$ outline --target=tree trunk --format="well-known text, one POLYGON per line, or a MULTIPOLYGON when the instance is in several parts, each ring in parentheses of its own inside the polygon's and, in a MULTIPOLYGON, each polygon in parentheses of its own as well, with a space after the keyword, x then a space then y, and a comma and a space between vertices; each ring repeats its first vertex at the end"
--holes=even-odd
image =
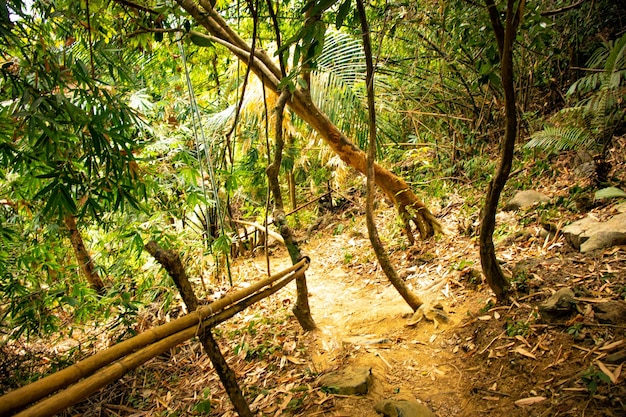
MULTIPOLYGON (((243 62, 250 63, 252 71, 262 80, 265 86, 278 94, 278 86, 282 77, 280 69, 263 50, 258 49, 254 50, 254 58, 250 60, 251 49, 249 45, 232 30, 224 20, 214 9, 209 0, 201 0, 197 3, 193 0, 176 0, 178 4, 212 35, 211 40, 226 47, 243 62)), ((404 180, 382 166, 375 165, 375 182, 395 205, 404 223, 409 242, 414 243, 414 231, 418 232, 423 240, 442 230, 439 222, 413 192, 404 180)), ((345 163, 365 175, 367 167, 365 152, 356 147, 314 104, 307 90, 296 87, 287 103, 298 115, 313 128, 345 163)))
POLYGON ((390 282, 411 308, 415 311, 423 304, 420 298, 411 291, 406 284, 397 274, 379 237, 373 214, 374 196, 375 192, 374 187, 375 173, 374 168, 374 164, 376 153, 376 119, 374 85, 374 72, 370 41, 369 28, 366 17, 364 6, 362 0, 356 0, 358 13, 361 23, 364 50, 366 58, 367 72, 366 78, 368 103, 369 129, 369 140, 367 156, 367 167, 366 171, 367 181, 366 210, 366 220, 369 238, 380 265, 390 282))
POLYGON ((99 275, 95 270, 93 260, 87 251, 80 233, 77 227, 76 221, 74 216, 69 214, 65 216, 64 221, 70 235, 70 239, 80 268, 92 288, 97 292, 101 294, 104 293, 105 287, 99 275))
POLYGON ((289 193, 290 207, 292 211, 296 210, 297 206, 296 187, 295 180, 295 176, 293 170, 289 170, 287 173, 287 178, 289 193))
POLYGON ((500 302, 505 301, 510 284, 499 265, 496 257, 493 239, 493 233, 495 229, 495 219, 499 198, 508 178, 512 165, 515 142, 517 134, 517 119, 515 97, 512 53, 513 55, 513 43, 525 4, 525 0, 521 0, 516 8, 514 0, 507 0, 506 23, 504 27, 500 18, 500 14, 492 0, 485 0, 488 10, 500 53, 501 69, 501 77, 504 93, 506 122, 504 138, 501 143, 500 162, 496 173, 488 187, 486 198, 481 220, 479 241, 481 264, 488 284, 500 302))
MULTIPOLYGON (((284 108, 289 95, 288 91, 283 91, 277 101, 275 111, 275 142, 274 157, 272 162, 267 168, 266 172, 270 189, 274 200, 274 209, 273 211, 274 223, 277 226, 286 246, 293 265, 300 261, 302 257, 298 243, 286 222, 286 217, 284 211, 284 206, 278 177, 280 169, 284 145, 282 125, 284 108)), ((301 277, 296 278, 296 283, 297 295, 296 302, 292 310, 299 323, 304 330, 309 331, 314 330, 316 326, 310 312, 310 308, 308 298, 308 290, 306 280, 306 275, 303 273, 301 277)))
MULTIPOLYGON (((237 413, 242 417, 252 417, 252 414, 237 382, 235 373, 231 370, 212 335, 210 328, 201 329, 199 326, 200 333, 199 338, 207 355, 208 355, 237 413)), ((198 300, 192 288, 178 254, 172 251, 161 249, 155 241, 151 241, 144 246, 148 252, 162 265, 174 281, 189 312, 195 311, 198 307, 198 300)))

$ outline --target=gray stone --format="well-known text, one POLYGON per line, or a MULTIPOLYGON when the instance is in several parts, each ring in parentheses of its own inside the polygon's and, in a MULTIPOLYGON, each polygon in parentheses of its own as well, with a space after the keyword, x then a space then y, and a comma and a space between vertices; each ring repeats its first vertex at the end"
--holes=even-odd
POLYGON ((532 206, 541 203, 550 202, 550 197, 540 192, 532 190, 525 190, 517 193, 503 208, 504 211, 511 211, 532 206))
POLYGON ((626 361, 626 349, 623 349, 619 351, 608 355, 602 360, 602 361, 606 363, 618 365, 625 361, 626 361))
POLYGON ((608 248, 613 246, 626 244, 626 231, 599 231, 590 236, 589 239, 580 245, 580 252, 585 253, 600 249, 608 248))
POLYGON ((560 316, 568 314, 574 311, 576 302, 574 299, 575 295, 573 291, 568 287, 560 289, 550 297, 539 305, 540 312, 546 315, 553 316, 560 316))
POLYGON ((626 213, 621 213, 604 222, 600 222, 588 216, 569 225, 564 227, 562 231, 567 241, 575 248, 584 253, 617 245, 626 244, 626 213))
POLYGON ((626 302, 613 300, 602 303, 598 303, 593 305, 593 309, 596 317, 599 321, 605 323, 609 323, 618 325, 626 323, 626 302))
POLYGON ((375 405, 375 411, 381 414, 385 417, 435 417, 435 414, 426 406, 416 401, 400 400, 382 400, 375 405))
POLYGON ((372 383, 371 367, 359 366, 357 367, 348 367, 341 370, 324 375, 320 378, 319 383, 322 388, 326 391, 342 395, 366 395, 372 383))

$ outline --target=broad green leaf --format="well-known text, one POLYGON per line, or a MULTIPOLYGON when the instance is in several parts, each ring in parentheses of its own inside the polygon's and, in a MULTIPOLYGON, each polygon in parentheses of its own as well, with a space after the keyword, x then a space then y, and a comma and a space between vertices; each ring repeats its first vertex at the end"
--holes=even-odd
POLYGON ((202 34, 197 32, 192 31, 191 33, 190 31, 190 40, 196 45, 202 47, 212 47, 213 43, 208 36, 202 34))
POLYGON ((596 200, 614 198, 618 198, 616 197, 622 198, 626 197, 626 192, 616 187, 608 187, 597 191, 596 190, 595 197, 596 200))
POLYGON ((345 19, 351 10, 351 6, 352 0, 344 0, 344 1, 340 6, 337 12, 336 20, 335 23, 336 29, 338 29, 342 26, 345 19))

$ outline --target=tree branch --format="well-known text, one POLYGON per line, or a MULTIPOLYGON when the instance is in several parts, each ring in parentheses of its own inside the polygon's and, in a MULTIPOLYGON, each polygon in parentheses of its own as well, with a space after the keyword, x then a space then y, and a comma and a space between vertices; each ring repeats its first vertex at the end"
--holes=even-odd
POLYGON ((562 7, 562 8, 546 11, 541 13, 541 17, 542 16, 546 17, 556 15, 577 8, 582 5, 585 1, 586 0, 579 0, 579 1, 571 5, 562 7))
POLYGON ((137 4, 128 0, 114 0, 114 2, 137 10, 155 15, 160 15, 160 13, 145 6, 137 4))

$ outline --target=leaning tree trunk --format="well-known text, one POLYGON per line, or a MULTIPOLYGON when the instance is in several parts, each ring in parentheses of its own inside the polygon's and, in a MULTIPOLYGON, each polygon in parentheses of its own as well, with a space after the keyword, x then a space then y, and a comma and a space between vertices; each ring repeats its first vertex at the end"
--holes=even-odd
MULTIPOLYGON (((247 403, 237 382, 235 373, 228 365, 218 345, 213 336, 210 328, 203 328, 199 325, 198 330, 198 335, 205 352, 210 359, 237 413, 241 417, 252 417, 253 415, 247 403)), ((163 266, 175 283, 186 306, 189 313, 194 312, 199 307, 199 302, 192 287, 178 254, 171 250, 164 250, 154 241, 150 241, 145 245, 145 249, 163 266)))
MULTIPOLYGON (((282 77, 280 69, 263 50, 256 50, 252 52, 250 47, 225 21, 212 6, 210 0, 176 0, 178 4, 212 35, 209 39, 226 47, 242 61, 251 65, 251 69, 263 82, 265 86, 278 94, 278 87, 282 77), (250 61, 250 53, 255 54, 250 61)), ((426 239, 441 229, 439 222, 413 192, 404 180, 381 166, 375 165, 375 182, 395 205, 404 223, 409 242, 414 243, 413 233, 417 231, 422 239, 426 239)), ((339 157, 348 165, 365 175, 367 170, 366 154, 352 143, 313 102, 308 91, 297 87, 291 94, 288 104, 296 113, 316 131, 339 157)), ((195 36, 207 36, 202 34, 194 32, 195 36)))
POLYGON ((367 166, 366 170, 367 182, 366 215, 366 220, 369 238, 380 265, 388 279, 394 287, 411 308, 416 311, 423 303, 419 297, 411 291, 403 280, 399 277, 390 260, 388 254, 380 240, 374 218, 373 210, 374 200, 374 183, 375 177, 374 164, 376 153, 376 117, 374 87, 374 70, 371 50, 369 26, 367 22, 364 5, 362 0, 357 0, 357 8, 362 30, 363 44, 366 60, 367 72, 366 77, 369 124, 369 140, 367 156, 367 166))
POLYGON ((69 233, 71 242, 80 268, 92 288, 101 295, 105 289, 103 282, 94 267, 94 263, 85 246, 80 232, 77 228, 76 220, 73 215, 67 215, 64 217, 64 221, 69 233))
POLYGON ((517 134, 517 120, 512 60, 513 44, 521 16, 524 10, 525 0, 520 0, 516 9, 514 0, 507 0, 506 24, 503 28, 499 12, 492 0, 485 0, 488 10, 500 53, 501 69, 501 76, 504 93, 506 122, 504 139, 501 144, 500 162, 496 174, 489 184, 481 221, 479 242, 481 263, 487 282, 499 301, 505 300, 510 285, 496 258, 493 236, 495 228, 495 219, 499 198, 508 178, 512 165, 515 141, 517 134))

